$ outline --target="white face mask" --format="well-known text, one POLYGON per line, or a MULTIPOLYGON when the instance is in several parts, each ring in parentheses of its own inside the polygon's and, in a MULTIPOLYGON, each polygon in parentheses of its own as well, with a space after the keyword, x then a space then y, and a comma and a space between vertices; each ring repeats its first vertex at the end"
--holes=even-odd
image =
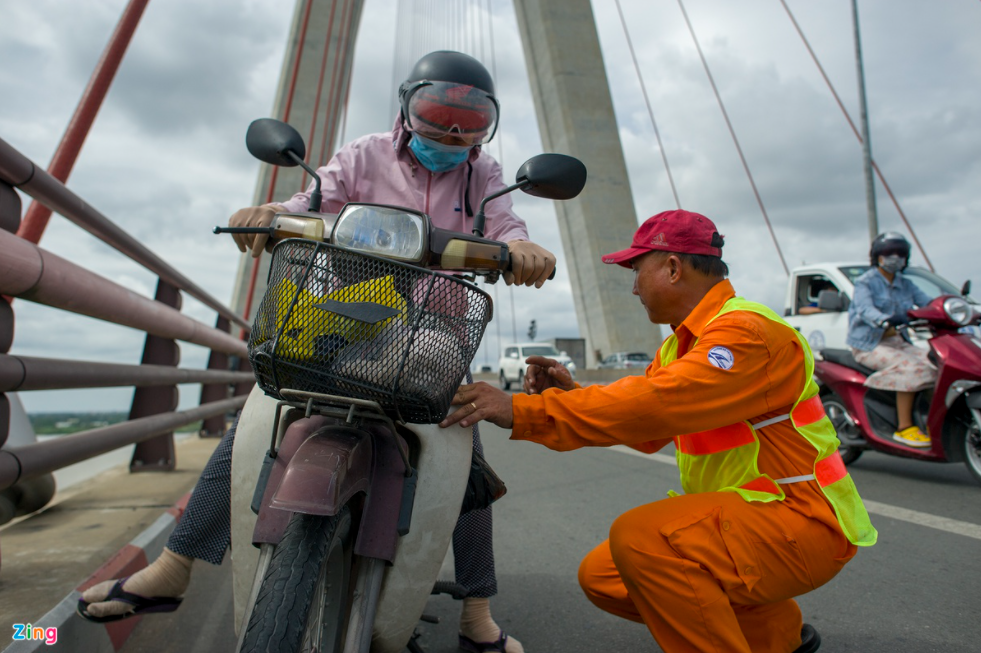
POLYGON ((889 273, 895 273, 901 270, 904 266, 905 262, 905 257, 898 255, 893 255, 889 256, 879 256, 879 266, 885 271, 889 273))

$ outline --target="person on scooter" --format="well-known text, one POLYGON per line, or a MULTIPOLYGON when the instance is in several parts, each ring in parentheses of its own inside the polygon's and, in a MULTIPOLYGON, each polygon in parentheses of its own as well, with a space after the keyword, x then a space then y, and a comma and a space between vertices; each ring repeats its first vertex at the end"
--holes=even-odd
POLYGON ((933 386, 938 372, 928 359, 927 351, 911 344, 898 332, 910 322, 907 313, 912 308, 926 305, 932 299, 901 273, 909 263, 910 244, 900 233, 886 232, 874 238, 870 251, 871 268, 855 281, 853 301, 849 307, 849 328, 846 342, 851 348, 856 362, 877 371, 866 379, 865 387, 896 392, 897 428, 892 439, 910 447, 925 448, 931 445, 930 437, 912 422, 913 402, 916 392, 933 386))
MULTIPOLYGON (((401 110, 391 131, 364 136, 342 147, 326 165, 317 171, 322 183, 322 211, 338 213, 346 202, 365 202, 414 207, 429 214, 434 226, 470 234, 475 210, 481 199, 506 187, 499 164, 480 147, 494 137, 500 112, 489 72, 477 60, 459 52, 437 51, 420 58, 398 92, 401 110)), ((141 597, 178 597, 187 589, 192 561, 196 558, 219 564, 229 543, 230 473, 234 427, 224 438, 204 470, 182 520, 158 560, 122 583, 102 582, 84 593, 82 614, 98 620, 141 613, 141 597), (106 601, 116 595, 125 601, 106 601)), ((460 645, 465 651, 523 653, 520 642, 504 633, 490 615, 489 598, 497 593, 492 537, 492 511, 488 508, 461 515, 453 536, 456 582, 469 590, 461 612, 460 645)), ((507 283, 541 286, 555 267, 555 255, 528 240, 526 225, 512 210, 511 199, 506 195, 486 205, 485 237, 508 243, 513 271, 504 275, 507 283)), ((311 187, 285 202, 242 209, 230 217, 229 226, 269 226, 278 211, 307 211, 311 187)), ((236 234, 234 239, 240 250, 258 257, 266 246, 266 235, 236 234)), ((475 451, 483 452, 476 426, 472 432, 475 451)), ((179 600, 170 599, 175 610, 179 600)))
POLYGON ((811 653, 821 642, 815 628, 802 623, 801 611, 793 598, 821 586, 835 576, 862 546, 874 545, 877 534, 840 456, 835 431, 824 412, 813 377, 813 357, 805 338, 767 307, 736 296, 721 256, 724 240, 707 216, 676 209, 652 216, 636 231, 631 247, 602 257, 603 261, 634 269, 634 290, 652 323, 672 325, 673 334, 666 339, 645 376, 629 376, 608 385, 579 386, 556 360, 531 356, 524 388, 532 394, 510 396, 484 382, 461 387, 452 402, 462 407, 440 424, 467 426, 484 419, 511 431, 511 440, 536 442, 557 451, 624 444, 651 454, 674 440, 684 493, 635 508, 614 520, 609 537, 582 560, 578 579, 588 599, 605 611, 646 625, 665 653, 811 653))

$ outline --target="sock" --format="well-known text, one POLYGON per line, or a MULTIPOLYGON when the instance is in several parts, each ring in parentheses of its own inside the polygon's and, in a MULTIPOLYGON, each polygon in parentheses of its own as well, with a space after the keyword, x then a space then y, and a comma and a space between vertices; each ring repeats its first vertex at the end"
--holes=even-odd
MULTIPOLYGON (((475 642, 482 643, 496 642, 500 638, 501 629, 492 618, 488 598, 465 598, 463 604, 460 621, 460 629, 461 633, 475 642)), ((505 649, 506 653, 524 653, 524 649, 520 642, 508 634, 505 649)))
MULTIPOLYGON (((125 591, 148 597, 180 597, 185 591, 189 583, 193 559, 175 553, 164 547, 162 554, 153 563, 129 577, 122 587, 125 591)), ((124 614, 133 610, 133 606, 119 601, 103 601, 116 581, 112 580, 100 583, 86 590, 82 595, 83 600, 90 603, 86 612, 97 617, 124 614)))

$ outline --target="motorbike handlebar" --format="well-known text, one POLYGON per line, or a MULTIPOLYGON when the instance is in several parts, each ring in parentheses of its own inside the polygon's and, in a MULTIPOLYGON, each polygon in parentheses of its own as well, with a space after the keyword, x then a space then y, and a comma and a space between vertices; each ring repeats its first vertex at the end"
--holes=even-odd
MULTIPOLYGON (((269 236, 271 240, 276 240, 277 230, 275 226, 263 227, 227 227, 215 226, 213 230, 214 234, 265 234, 269 236)), ((509 258, 503 271, 512 272, 512 264, 509 258)), ((556 274, 556 269, 555 267, 547 278, 549 280, 555 279, 556 274)))

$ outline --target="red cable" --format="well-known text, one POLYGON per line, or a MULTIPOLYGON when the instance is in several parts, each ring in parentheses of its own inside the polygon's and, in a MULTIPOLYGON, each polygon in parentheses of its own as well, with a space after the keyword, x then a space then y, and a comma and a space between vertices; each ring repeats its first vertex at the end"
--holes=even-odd
MULTIPOLYGON (((314 140, 320 103, 322 97, 323 85, 326 69, 327 60, 330 49, 331 37, 336 6, 336 2, 332 2, 328 25, 326 32, 315 103, 311 116, 310 132, 307 141, 311 146, 307 154, 306 162, 309 164, 320 159, 314 156, 312 147, 314 140)), ((307 185, 304 182, 304 176, 300 174, 300 186, 299 191, 303 191, 307 185)), ((333 91, 333 86, 332 84, 331 94, 333 91)), ((328 98, 328 107, 330 101, 328 98)))
MULTIPOLYGON (((149 0, 130 0, 106 46, 50 163, 47 170, 53 177, 63 183, 67 181, 87 136, 123 58, 149 0)), ((39 243, 52 213, 50 209, 34 199, 29 206, 24 218, 17 231, 18 236, 35 244, 39 243)))
POLYGON ((756 198, 786 274, 789 276, 789 270, 781 250, 770 221, 739 143, 715 83, 689 19, 682 0, 677 0, 702 62, 712 88, 715 95, 745 171, 747 175, 754 194, 756 198))
POLYGON ((338 78, 338 67, 343 53, 345 66, 341 68, 342 71, 346 69, 347 53, 347 38, 353 18, 353 11, 349 11, 353 6, 353 1, 344 5, 341 17, 341 24, 347 26, 342 33, 339 49, 335 52, 331 88, 327 106, 326 119, 321 148, 322 158, 327 158, 332 155, 333 151, 337 113, 341 95, 338 78))
MULTIPOLYGON (((353 73, 354 64, 353 61, 347 74, 343 103, 343 121, 341 127, 341 137, 340 142, 344 144, 346 137, 346 127, 348 115, 349 99, 353 73)), ((353 3, 352 6, 352 16, 351 21, 353 24, 353 3)))
MULTIPOLYGON (((293 68, 290 86, 287 95, 287 102, 284 110, 283 121, 288 122, 297 81, 299 69, 303 53, 302 45, 304 42, 312 6, 312 0, 307 0, 306 10, 302 22, 296 57, 293 68)), ((249 286, 242 318, 248 320, 252 305, 259 268, 260 257, 253 259, 253 264, 250 276, 249 286)), ((274 166, 270 180, 265 203, 271 203, 277 179, 278 168, 274 166)), ((245 339, 245 328, 241 330, 240 338, 245 339)))

